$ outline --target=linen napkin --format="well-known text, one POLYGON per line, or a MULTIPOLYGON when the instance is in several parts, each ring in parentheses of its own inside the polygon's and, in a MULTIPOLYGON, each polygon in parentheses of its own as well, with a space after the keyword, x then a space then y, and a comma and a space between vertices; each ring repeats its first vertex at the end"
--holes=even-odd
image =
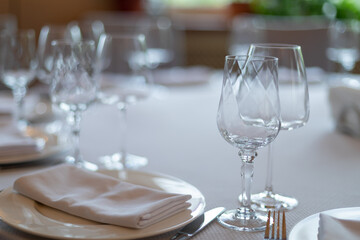
POLYGON ((43 140, 35 139, 24 135, 18 131, 15 127, 11 125, 7 125, 7 126, 0 128, 0 157, 9 157, 19 155, 27 154, 31 154, 39 152, 44 146, 43 140))
POLYGON ((360 137, 360 81, 355 79, 342 79, 342 81, 329 87, 329 103, 330 101, 332 115, 335 121, 336 121, 337 129, 345 133, 356 136, 360 137))
POLYGON ((320 212, 319 219, 318 240, 356 240, 360 239, 360 215, 358 219, 342 219, 334 217, 320 212))
POLYGON ((160 221, 188 208, 191 204, 186 201, 192 197, 189 195, 185 195, 169 193, 125 182, 120 180, 100 173, 88 171, 71 165, 59 165, 52 168, 21 177, 15 181, 14 186, 15 190, 24 195, 43 204, 83 218, 103 223, 133 228, 144 228, 160 221))

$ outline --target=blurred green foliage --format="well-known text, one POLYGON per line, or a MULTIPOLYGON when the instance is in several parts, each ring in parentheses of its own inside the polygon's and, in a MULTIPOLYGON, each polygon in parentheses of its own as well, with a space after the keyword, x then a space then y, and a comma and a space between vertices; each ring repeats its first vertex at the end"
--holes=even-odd
POLYGON ((329 17, 344 18, 351 18, 360 19, 360 0, 252 0, 251 5, 252 9, 254 13, 271 15, 294 16, 322 15, 328 15, 329 17), (331 14, 328 13, 329 9, 336 12, 331 11, 330 10, 331 14))

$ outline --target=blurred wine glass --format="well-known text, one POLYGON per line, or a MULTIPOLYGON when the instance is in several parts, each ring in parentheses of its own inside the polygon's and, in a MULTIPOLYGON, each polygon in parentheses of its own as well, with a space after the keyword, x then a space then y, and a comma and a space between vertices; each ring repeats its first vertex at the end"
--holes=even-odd
POLYGON ((174 34, 172 28, 172 23, 169 18, 165 17, 159 17, 151 21, 147 21, 140 24, 139 25, 140 30, 146 37, 148 59, 150 63, 151 68, 155 69, 161 67, 169 67, 174 59, 175 51, 174 42, 175 44, 174 34))
POLYGON ((31 29, 29 30, 20 30, 13 34, 3 33, 3 45, 4 55, 2 59, 2 63, 0 64, 2 75, 2 80, 5 85, 11 89, 16 105, 14 113, 14 123, 18 129, 23 130, 28 124, 24 114, 24 98, 27 92, 28 84, 35 78, 37 65, 35 37, 35 31, 31 29))
POLYGON ((99 20, 95 20, 93 21, 79 21, 81 22, 76 21, 70 22, 67 26, 69 37, 73 42, 78 42, 86 40, 90 40, 95 41, 97 62, 96 66, 99 73, 103 71, 109 67, 111 62, 111 53, 112 39, 111 35, 106 33, 104 28, 104 24, 99 20))
POLYGON ((241 55, 239 56, 227 56, 225 62, 223 83, 217 116, 217 123, 221 136, 229 143, 233 146, 239 149, 239 153, 242 163, 241 169, 242 191, 242 200, 239 208, 226 211, 218 217, 219 223, 226 227, 234 230, 251 232, 264 230, 266 225, 266 214, 261 213, 254 210, 251 205, 251 186, 254 169, 254 161, 257 155, 257 150, 272 142, 277 136, 280 129, 280 106, 277 82, 277 58, 271 57, 253 56, 241 55))
POLYGON ((346 73, 350 73, 354 68, 357 61, 360 57, 359 51, 360 43, 360 21, 353 19, 351 20, 337 20, 332 23, 329 29, 329 47, 327 50, 327 56, 332 62, 337 63, 342 67, 342 71, 346 73))
POLYGON ((148 97, 151 93, 151 85, 148 76, 148 65, 146 51, 146 43, 144 34, 112 34, 112 45, 111 50, 112 54, 110 67, 102 74, 102 88, 99 97, 103 103, 116 106, 118 110, 120 118, 120 131, 119 136, 121 137, 120 141, 119 152, 106 156, 101 157, 100 160, 105 167, 109 169, 135 169, 147 165, 147 158, 128 153, 126 144, 127 126, 126 115, 128 107, 148 97))
POLYGON ((53 62, 53 57, 54 59, 53 51, 51 43, 55 40, 70 40, 70 35, 67 26, 59 25, 44 25, 41 29, 39 36, 38 43, 38 48, 37 52, 39 65, 38 63, 37 77, 40 81, 46 84, 49 84, 51 80, 49 78, 51 70, 52 72, 53 62))
POLYGON ((68 122, 72 127, 73 142, 74 150, 73 155, 67 157, 67 161, 71 162, 78 166, 91 170, 96 170, 98 166, 82 159, 79 146, 80 132, 80 125, 82 113, 94 102, 96 102, 99 85, 97 81, 96 61, 95 44, 93 41, 88 41, 72 42, 61 40, 59 41, 53 41, 52 43, 54 54, 54 60, 51 75, 50 93, 52 102, 62 110, 67 112, 67 118, 68 122))

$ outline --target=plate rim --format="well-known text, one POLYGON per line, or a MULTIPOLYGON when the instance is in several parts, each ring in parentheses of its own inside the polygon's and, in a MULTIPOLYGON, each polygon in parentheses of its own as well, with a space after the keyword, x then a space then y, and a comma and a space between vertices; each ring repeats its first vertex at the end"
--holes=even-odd
MULTIPOLYGON (((331 214, 336 213, 334 212, 350 211, 353 209, 357 209, 357 211, 360 211, 360 207, 346 207, 342 208, 339 208, 331 209, 319 212, 311 215, 303 219, 297 223, 295 225, 291 230, 289 236, 289 240, 296 240, 295 236, 293 236, 308 224, 312 223, 312 221, 317 221, 316 230, 318 227, 318 222, 320 213, 331 214)), ((306 240, 308 239, 304 239, 302 240, 306 240)))
MULTIPOLYGON (((37 152, 25 154, 15 155, 6 156, 0 157, 0 165, 18 164, 23 163, 31 162, 45 159, 51 157, 63 154, 70 150, 70 146, 69 145, 62 142, 61 143, 55 142, 57 143, 52 143, 49 145, 45 144, 44 149, 41 150, 37 152)), ((36 131, 49 137, 54 137, 52 136, 58 137, 58 134, 51 133, 47 133, 44 129, 40 129, 32 126, 28 126, 29 130, 36 131)))
MULTIPOLYGON (((0 212, 0 216, 3 222, 16 229, 36 236, 45 237, 53 239, 64 239, 68 240, 89 239, 105 240, 126 239, 136 239, 158 235, 180 228, 193 221, 204 212, 205 206, 206 205, 205 198, 201 192, 193 185, 179 178, 160 173, 152 172, 130 170, 127 172, 134 174, 141 174, 141 176, 146 176, 151 178, 158 177, 169 179, 186 185, 190 188, 196 190, 197 198, 192 198, 193 200, 197 199, 196 206, 193 202, 189 208, 194 207, 191 211, 191 217, 188 219, 173 226, 166 226, 155 231, 141 234, 141 229, 136 229, 137 233, 132 236, 120 236, 115 232, 114 237, 104 237, 102 238, 98 236, 93 237, 89 236, 77 237, 52 234, 50 230, 48 233, 41 232, 34 228, 30 228, 14 222, 15 219, 7 218, 12 214, 6 214, 5 218, 2 209, 0 212)), ((46 221, 59 222, 58 228, 60 229, 65 226, 60 225, 66 223, 47 217, 37 210, 36 206, 37 202, 33 200, 15 192, 11 186, 0 193, 0 203, 2 198, 14 195, 21 198, 21 201, 27 201, 27 210, 31 210, 31 217, 37 215, 44 219, 50 219, 46 221)), ((121 228, 128 229, 128 228, 107 224, 98 223, 100 224, 90 226, 107 226, 104 228, 112 228, 121 230, 121 228)), ((170 217, 173 217, 181 213, 181 212, 170 217)), ((70 214, 64 213, 63 214, 70 216, 70 214)), ((160 223, 167 220, 168 219, 158 222, 160 223)), ((78 226, 82 224, 72 224, 78 226)), ((22 217, 26 220, 26 216, 22 217)), ((11 204, 16 204, 16 202, 11 204)))

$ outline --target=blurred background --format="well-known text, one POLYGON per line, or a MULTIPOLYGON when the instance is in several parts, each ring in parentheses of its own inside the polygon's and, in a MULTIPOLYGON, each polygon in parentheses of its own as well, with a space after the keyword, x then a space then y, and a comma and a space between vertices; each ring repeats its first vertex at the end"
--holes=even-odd
MULTIPOLYGON (((339 19, 360 19, 360 1, 356 0, 223 0, 78 0, 0 0, 0 14, 4 15, 9 14, 16 16, 19 29, 34 28, 38 37, 41 27, 47 24, 54 24, 63 25, 75 20, 80 21, 92 19, 98 19, 104 21, 106 32, 111 31, 111 26, 105 22, 128 21, 135 21, 130 18, 118 18, 116 14, 133 13, 144 15, 159 16, 165 16, 171 20, 172 27, 177 34, 174 39, 178 41, 175 52, 178 65, 188 66, 201 65, 219 69, 223 67, 224 56, 229 53, 234 53, 241 50, 241 44, 247 44, 251 42, 282 42, 300 44, 303 49, 306 66, 318 66, 325 70, 336 71, 338 62, 330 57, 327 51, 329 44, 329 36, 328 29, 332 21, 339 19), (109 20, 109 16, 113 16, 113 20, 109 20)), ((352 71, 358 71, 358 67, 354 67, 352 71)))

